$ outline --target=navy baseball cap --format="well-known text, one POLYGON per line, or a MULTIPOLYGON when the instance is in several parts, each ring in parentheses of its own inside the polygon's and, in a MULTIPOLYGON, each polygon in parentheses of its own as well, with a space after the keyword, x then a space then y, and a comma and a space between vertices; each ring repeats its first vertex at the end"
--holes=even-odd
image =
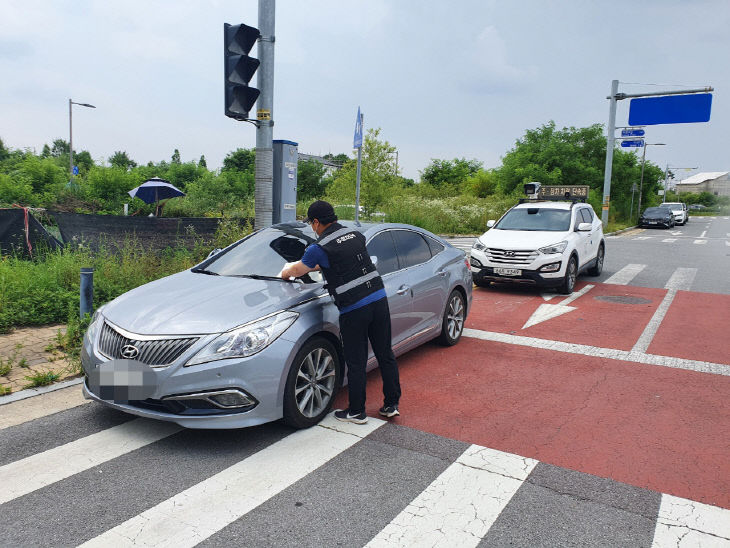
POLYGON ((322 224, 328 224, 337 220, 333 207, 330 203, 322 200, 317 200, 309 206, 305 220, 306 223, 311 223, 315 218, 322 224))

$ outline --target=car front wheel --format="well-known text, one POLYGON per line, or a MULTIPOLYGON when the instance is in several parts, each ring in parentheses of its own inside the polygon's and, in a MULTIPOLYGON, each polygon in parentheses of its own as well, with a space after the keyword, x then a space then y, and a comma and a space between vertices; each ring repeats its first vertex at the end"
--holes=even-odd
POLYGON ((284 423, 296 428, 307 428, 319 423, 331 408, 339 382, 341 374, 341 366, 339 356, 331 342, 321 337, 315 337, 306 342, 296 355, 287 378, 284 397, 284 423))
POLYGON ((600 244, 595 264, 588 272, 592 276, 598 276, 601 274, 605 257, 605 253, 604 244, 600 244))
POLYGON ((447 304, 442 321, 442 331, 439 339, 439 343, 445 346, 453 346, 458 342, 462 334, 466 315, 466 311, 464 298, 460 291, 453 290, 448 299, 447 304))
POLYGON ((559 287, 558 286, 558 291, 563 294, 571 294, 575 286, 577 275, 577 263, 575 257, 571 257, 566 268, 566 272, 563 281, 559 287))

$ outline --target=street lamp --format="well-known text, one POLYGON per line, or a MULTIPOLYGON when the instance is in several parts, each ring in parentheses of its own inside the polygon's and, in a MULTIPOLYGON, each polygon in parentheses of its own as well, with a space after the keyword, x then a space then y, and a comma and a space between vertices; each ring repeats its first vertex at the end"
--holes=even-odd
POLYGON ((69 137, 70 175, 70 182, 73 181, 73 152, 72 129, 72 105, 77 105, 89 108, 96 108, 95 106, 87 103, 81 103, 73 102, 69 97, 69 137))
POLYGON ((640 184, 637 214, 640 215, 641 213, 641 206, 643 185, 644 167, 645 163, 646 149, 647 146, 665 146, 665 143, 644 143, 642 159, 642 164, 640 184))
POLYGON ((666 199, 667 188, 668 180, 668 172, 670 168, 673 169, 683 169, 688 171, 696 169, 699 169, 696 167, 682 167, 670 166, 667 163, 665 171, 664 186, 664 190, 663 203, 665 203, 666 199))

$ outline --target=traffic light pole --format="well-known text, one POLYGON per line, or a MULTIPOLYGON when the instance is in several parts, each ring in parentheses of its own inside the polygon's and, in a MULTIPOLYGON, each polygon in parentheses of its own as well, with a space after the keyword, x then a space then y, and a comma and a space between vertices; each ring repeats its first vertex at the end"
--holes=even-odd
POLYGON ((257 76, 257 84, 260 94, 258 98, 257 107, 256 152, 255 159, 255 229, 265 228, 272 225, 273 201, 273 111, 274 57, 275 0, 258 0, 258 27, 261 35, 258 42, 258 57, 261 62, 257 76))

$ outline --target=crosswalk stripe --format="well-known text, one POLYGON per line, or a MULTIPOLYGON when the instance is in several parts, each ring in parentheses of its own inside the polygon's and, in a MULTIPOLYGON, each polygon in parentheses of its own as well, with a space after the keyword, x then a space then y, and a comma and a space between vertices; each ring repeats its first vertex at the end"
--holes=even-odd
POLYGON ((370 548, 382 548, 396 546, 457 546, 466 548, 478 545, 502 511, 534 468, 538 461, 476 445, 472 445, 416 498, 366 546, 370 548))
POLYGON ((354 425, 337 421, 330 415, 317 426, 296 432, 226 469, 94 538, 81 545, 85 547, 129 546, 192 547, 206 539, 330 460, 384 424, 380 419, 369 418, 367 425, 354 425))
POLYGON ((730 546, 730 510, 725 509, 669 495, 663 494, 656 525, 652 548, 660 548, 668 546, 730 546))
POLYGON ((699 239, 697 239, 693 241, 693 244, 697 244, 699 245, 706 244, 707 242, 707 240, 699 239))
POLYGON ((7 502, 115 458, 176 433, 180 430, 179 426, 166 422, 143 419, 136 419, 31 456, 0 467, 0 505, 7 502))
POLYGON ((645 264, 628 264, 620 270, 603 282, 604 284, 627 285, 647 266, 645 264))
POLYGON ((669 243, 677 241, 677 238, 665 238, 667 239, 663 239, 662 242, 666 242, 669 243))

